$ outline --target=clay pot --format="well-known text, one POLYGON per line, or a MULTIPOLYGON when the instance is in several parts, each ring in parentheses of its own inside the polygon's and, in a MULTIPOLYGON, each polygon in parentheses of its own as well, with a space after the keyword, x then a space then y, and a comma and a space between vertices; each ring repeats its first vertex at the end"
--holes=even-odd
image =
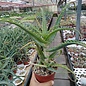
POLYGON ((24 65, 28 65, 29 64, 28 61, 24 61, 24 63, 23 61, 24 65))
POLYGON ((16 68, 15 70, 12 71, 16 74, 17 72, 16 68))
POLYGON ((22 61, 18 61, 17 64, 18 65, 22 64, 22 61))
POLYGON ((24 65, 28 65, 30 63, 27 63, 31 61, 30 60, 28 57, 27 59, 23 59, 23 61, 24 65))
POLYGON ((47 76, 43 76, 39 75, 34 72, 34 74, 35 76, 39 83, 40 82, 41 83, 51 81, 49 80, 54 80, 55 73, 51 73, 53 74, 47 76))

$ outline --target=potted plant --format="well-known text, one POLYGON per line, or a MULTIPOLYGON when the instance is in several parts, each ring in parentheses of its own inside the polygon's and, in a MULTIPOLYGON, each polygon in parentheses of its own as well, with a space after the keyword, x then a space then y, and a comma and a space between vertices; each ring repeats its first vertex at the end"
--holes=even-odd
POLYGON ((36 67, 34 72, 37 80, 40 82, 45 82, 50 80, 50 79, 54 79, 55 72, 57 72, 57 68, 60 67, 64 68, 70 72, 74 74, 68 67, 62 65, 57 63, 54 61, 54 57, 60 49, 68 45, 74 44, 78 44, 83 46, 86 47, 86 44, 83 43, 79 41, 69 40, 71 41, 64 41, 66 42, 62 43, 61 44, 56 46, 56 47, 49 49, 48 50, 48 45, 53 41, 55 37, 57 32, 61 30, 76 30, 72 28, 61 28, 59 27, 60 21, 63 15, 65 10, 69 7, 70 3, 66 5, 63 9, 61 13, 58 17, 54 26, 55 27, 53 27, 48 30, 47 27, 48 29, 47 25, 46 18, 45 18, 43 9, 41 9, 42 15, 42 21, 41 25, 37 20, 37 24, 39 24, 35 26, 31 24, 28 28, 24 26, 23 25, 23 24, 16 21, 14 21, 10 19, 1 19, 1 21, 9 22, 9 23, 17 25, 21 29, 27 32, 32 38, 34 40, 35 46, 33 46, 37 51, 39 58, 37 62, 35 63, 30 63, 36 67), (41 73, 42 77, 43 80, 40 80, 38 76, 40 75, 41 73), (47 75, 48 79, 45 81, 45 79, 43 79, 43 76, 45 78, 47 75), (32 29, 27 29, 30 28, 32 29), (54 77, 51 77, 52 76, 54 77))
POLYGON ((12 58, 5 58, 4 56, 4 59, 0 60, 0 86, 7 85, 8 86, 12 85, 10 86, 14 86, 13 82, 12 84, 13 80, 13 76, 16 76, 13 71, 15 69, 13 67, 15 64, 12 58))
MULTIPOLYGON (((16 80, 15 79, 20 79, 20 76, 16 75, 17 73, 18 75, 18 71, 17 62, 18 64, 22 63, 21 58, 22 60, 22 54, 25 54, 26 56, 28 49, 24 53, 25 48, 23 49, 21 50, 23 51, 19 51, 21 47, 22 46, 26 44, 28 41, 29 43, 28 39, 25 39, 31 37, 23 31, 17 28, 10 28, 7 26, 5 27, 1 27, 0 30, 0 41, 1 39, 0 44, 0 86, 6 86, 4 85, 9 86, 16 86, 12 83, 16 80), (15 76, 16 78, 14 79, 15 76)), ((29 57, 27 57, 25 58, 29 59, 29 57)), ((26 65, 25 61, 24 62, 26 65)))

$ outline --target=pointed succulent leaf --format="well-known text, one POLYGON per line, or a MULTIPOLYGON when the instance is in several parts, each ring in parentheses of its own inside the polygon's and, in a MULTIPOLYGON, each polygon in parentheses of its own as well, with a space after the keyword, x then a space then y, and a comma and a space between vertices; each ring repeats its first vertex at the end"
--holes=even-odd
POLYGON ((67 46, 72 44, 76 44, 80 45, 84 47, 86 47, 86 44, 80 41, 74 40, 67 40, 69 41, 64 41, 66 42, 62 43, 56 47, 53 48, 48 50, 50 52, 56 51, 67 46))
POLYGON ((55 56, 56 54, 58 58, 62 53, 62 50, 57 51, 59 52, 55 51, 51 54, 49 55, 49 59, 53 59, 55 56))
POLYGON ((73 71, 68 68, 67 66, 60 64, 55 64, 54 67, 57 67, 57 70, 53 68, 48 68, 48 70, 55 72, 59 73, 58 72, 58 67, 66 69, 66 70, 75 75, 73 71))
POLYGON ((47 23, 44 10, 41 8, 42 16, 42 34, 45 35, 47 31, 47 23))
POLYGON ((7 60, 0 69, 4 69, 8 64, 8 60, 7 60))
POLYGON ((37 27, 32 25, 33 24, 29 24, 29 27, 35 31, 41 36, 42 36, 41 32, 38 28, 37 30, 37 27))
POLYGON ((39 58, 40 62, 44 61, 45 57, 46 58, 42 50, 42 47, 36 44, 37 48, 36 49, 38 54, 40 58, 40 60, 39 58))
POLYGON ((55 27, 58 27, 60 23, 61 19, 64 14, 65 10, 69 7, 71 3, 73 3, 75 7, 75 3, 73 2, 71 2, 67 4, 62 10, 56 21, 55 27))
POLYGON ((0 81, 0 85, 12 86, 16 86, 14 84, 6 81, 0 81))
POLYGON ((55 65, 55 62, 53 61, 49 62, 51 63, 47 63, 47 68, 52 67, 52 65, 55 65))
MULTIPOLYGON (((1 80, 3 80, 4 77, 5 80, 8 80, 8 78, 6 74, 5 73, 1 73, 0 76, 1 77, 3 78, 1 78, 0 79, 1 80)), ((1 71, 1 70, 0 69, 0 71, 1 71)), ((3 71, 3 70, 2 69, 2 71, 3 71)))
POLYGON ((22 20, 22 21, 27 20, 32 20, 36 19, 36 15, 28 15, 30 16, 25 16, 22 20))
POLYGON ((35 40, 33 37, 34 42, 40 45, 40 46, 45 47, 46 44, 38 41, 39 40, 35 40))
MULTIPOLYGON (((21 50, 27 46, 33 44, 35 44, 34 41, 30 41, 32 42, 29 42, 20 48, 20 50, 21 50)), ((34 47, 34 46, 33 45, 33 47, 34 47)))
POLYGON ((16 22, 11 20, 1 19, 3 21, 8 22, 15 25, 19 27, 30 35, 36 40, 40 42, 41 43, 47 44, 45 43, 47 43, 44 39, 39 36, 37 36, 39 35, 27 29, 20 24, 19 24, 16 22))
POLYGON ((47 37, 46 36, 46 41, 52 42, 53 38, 54 39, 57 32, 63 30, 74 30, 78 32, 79 34, 81 33, 77 30, 73 28, 59 28, 57 29, 56 29, 49 33, 47 37))
POLYGON ((51 55, 50 53, 49 59, 55 58, 53 57, 56 55, 57 51, 54 51, 51 55))

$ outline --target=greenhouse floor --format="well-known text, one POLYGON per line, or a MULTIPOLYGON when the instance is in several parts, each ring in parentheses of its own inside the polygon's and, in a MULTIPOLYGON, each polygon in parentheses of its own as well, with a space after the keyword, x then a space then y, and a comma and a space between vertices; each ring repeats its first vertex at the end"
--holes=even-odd
MULTIPOLYGON (((54 86, 70 86, 70 82, 68 73, 65 69, 61 68, 59 68, 57 69, 58 73, 56 73, 54 81, 54 86)), ((63 50, 61 51, 63 51, 61 55, 55 59, 58 63, 65 65, 67 65, 67 62, 65 57, 66 57, 63 50)), ((54 43, 51 43, 50 47, 55 46, 59 44, 60 44, 61 40, 61 37, 60 32, 58 32, 56 37, 54 41, 52 42, 54 43)), ((56 18, 54 17, 52 22, 51 27, 55 24, 55 22, 56 18)))
MULTIPOLYGON (((55 81, 54 86, 70 86, 70 80, 67 78, 69 78, 68 74, 66 70, 62 68, 58 68, 57 71, 58 69, 58 73, 56 73, 54 81, 55 81)), ((59 58, 58 56, 56 59, 57 62, 64 65, 67 65, 66 59, 64 54, 64 50, 61 56, 60 54, 59 58)), ((58 36, 60 36, 60 33, 57 34, 57 38, 58 44, 62 41, 59 39, 62 39, 58 36)), ((57 45, 57 42, 56 43, 57 45)))

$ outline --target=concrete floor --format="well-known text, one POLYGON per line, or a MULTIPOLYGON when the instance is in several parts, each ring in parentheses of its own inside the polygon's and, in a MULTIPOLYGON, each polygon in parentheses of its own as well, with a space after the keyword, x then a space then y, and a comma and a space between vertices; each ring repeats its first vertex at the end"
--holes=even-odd
MULTIPOLYGON (((58 69, 58 73, 55 74, 55 76, 54 83, 55 81, 54 86, 70 86, 70 82, 69 77, 67 70, 66 70, 62 68, 58 68, 57 71, 58 69)), ((64 54, 64 50, 61 55, 57 58, 57 56, 55 56, 56 63, 57 62, 61 64, 66 65, 67 65, 66 58, 65 59, 66 56, 64 54)), ((62 41, 61 40, 61 36, 59 31, 56 36, 54 41, 53 41, 49 47, 52 47, 57 45, 61 43, 62 41)), ((56 20, 56 16, 55 18, 54 16, 53 21, 51 25, 51 27, 54 26, 56 20)))

